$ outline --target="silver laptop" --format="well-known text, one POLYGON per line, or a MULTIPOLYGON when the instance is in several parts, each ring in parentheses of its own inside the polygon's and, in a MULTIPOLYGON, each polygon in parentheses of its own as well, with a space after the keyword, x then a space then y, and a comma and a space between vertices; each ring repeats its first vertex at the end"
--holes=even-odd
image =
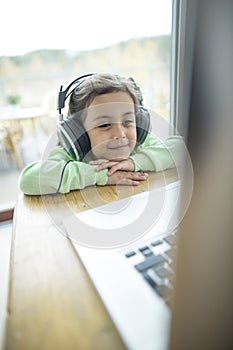
POLYGON ((109 312, 125 344, 128 349, 156 349, 163 350, 167 349, 170 320, 170 305, 174 274, 173 269, 174 248, 176 243, 176 237, 180 188, 180 180, 171 184, 146 192, 73 215, 67 217, 63 220, 63 224, 76 250, 87 270, 98 292, 109 312))

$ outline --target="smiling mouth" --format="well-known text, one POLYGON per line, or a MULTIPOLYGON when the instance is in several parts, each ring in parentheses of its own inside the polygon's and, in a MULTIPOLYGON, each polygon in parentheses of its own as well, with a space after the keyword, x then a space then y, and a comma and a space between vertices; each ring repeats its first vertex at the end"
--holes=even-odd
POLYGON ((109 147, 110 150, 119 150, 124 149, 130 146, 128 145, 130 144, 125 144, 127 145, 118 145, 113 147, 109 147))

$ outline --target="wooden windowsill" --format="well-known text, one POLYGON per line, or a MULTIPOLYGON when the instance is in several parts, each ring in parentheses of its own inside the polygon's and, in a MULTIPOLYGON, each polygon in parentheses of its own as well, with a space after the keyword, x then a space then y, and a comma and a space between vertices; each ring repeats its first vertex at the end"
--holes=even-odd
POLYGON ((14 210, 15 206, 15 203, 10 203, 5 206, 4 204, 4 207, 0 206, 0 222, 11 220, 13 219, 14 210))

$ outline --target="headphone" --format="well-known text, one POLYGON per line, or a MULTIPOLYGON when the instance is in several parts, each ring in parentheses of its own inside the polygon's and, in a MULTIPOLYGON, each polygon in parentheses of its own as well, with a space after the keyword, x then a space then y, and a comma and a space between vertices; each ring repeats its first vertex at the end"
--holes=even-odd
MULTIPOLYGON (((90 73, 79 77, 70 83, 64 91, 62 85, 58 94, 57 105, 58 114, 57 129, 58 138, 60 142, 60 144, 64 146, 68 153, 70 153, 74 158, 78 159, 83 160, 86 155, 91 149, 90 141, 87 133, 83 126, 80 118, 79 117, 80 113, 76 113, 65 120, 61 111, 65 106, 65 101, 74 91, 78 92, 78 87, 84 80, 88 79, 96 73, 90 73), (77 85, 70 91, 68 90, 75 84, 77 85)), ((141 97, 139 103, 138 110, 136 114, 136 122, 137 142, 137 146, 144 142, 151 128, 150 114, 149 114, 148 110, 143 107, 143 102, 142 95, 140 89, 136 84, 132 77, 128 79, 134 83, 135 90, 139 92, 141 97)))

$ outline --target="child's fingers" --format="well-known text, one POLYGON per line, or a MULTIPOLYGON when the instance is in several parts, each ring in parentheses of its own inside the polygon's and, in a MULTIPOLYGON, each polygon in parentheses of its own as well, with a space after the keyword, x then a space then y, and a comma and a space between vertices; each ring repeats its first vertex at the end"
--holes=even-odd
POLYGON ((116 163, 111 165, 113 166, 109 167, 110 168, 108 172, 109 177, 110 176, 117 171, 121 170, 126 171, 132 171, 132 169, 129 169, 126 164, 125 162, 120 162, 116 163))
POLYGON ((111 168, 117 164, 117 162, 107 162, 103 163, 96 168, 96 169, 94 170, 99 171, 103 169, 111 168))
POLYGON ((130 172, 129 175, 130 173, 130 178, 133 180, 146 180, 148 178, 148 174, 141 172, 130 172))
POLYGON ((118 163, 116 164, 111 167, 110 168, 108 172, 108 176, 110 176, 115 172, 118 170, 121 170, 122 168, 120 164, 121 163, 118 163))
POLYGON ((108 174, 110 176, 115 172, 119 170, 128 171, 130 172, 134 171, 134 162, 133 164, 132 160, 126 159, 128 160, 124 160, 119 162, 114 165, 109 169, 108 174))
POLYGON ((147 179, 147 175, 139 173, 128 173, 126 177, 124 178, 122 178, 121 183, 118 184, 129 185, 131 185, 136 186, 140 184, 140 181, 145 181, 147 179))
POLYGON ((98 165, 109 162, 107 159, 99 159, 97 160, 93 160, 88 163, 91 165, 98 165))
POLYGON ((140 183, 140 181, 138 181, 130 179, 125 179, 120 183, 118 183, 118 185, 122 185, 133 186, 138 186, 140 183))
POLYGON ((147 180, 148 174, 147 174, 140 172, 131 172, 119 171, 114 173, 112 174, 114 175, 109 176, 108 184, 130 185, 137 185, 141 182, 139 181, 143 181, 147 180))

